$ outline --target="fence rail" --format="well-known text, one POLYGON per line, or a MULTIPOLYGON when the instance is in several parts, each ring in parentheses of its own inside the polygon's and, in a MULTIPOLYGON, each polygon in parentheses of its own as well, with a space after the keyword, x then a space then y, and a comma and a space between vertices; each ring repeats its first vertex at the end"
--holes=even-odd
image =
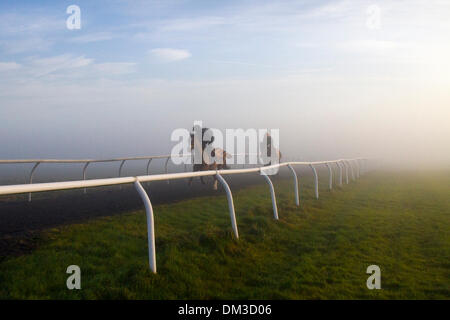
MULTIPOLYGON (((149 156, 129 157, 125 157, 102 159, 22 159, 0 160, 0 164, 27 164, 32 163, 34 164, 29 174, 28 181, 29 184, 32 184, 35 173, 40 164, 45 163, 59 163, 63 164, 74 163, 84 163, 82 171, 83 180, 86 180, 87 174, 87 170, 88 166, 92 163, 119 162, 121 162, 119 168, 118 173, 118 177, 121 177, 123 167, 126 161, 143 160, 148 160, 146 168, 146 174, 149 175, 150 173, 149 169, 151 164, 152 160, 157 159, 166 159, 165 163, 164 168, 166 175, 168 172, 168 165, 169 161, 172 157, 187 158, 191 158, 192 154, 185 154, 183 155, 161 155, 149 156)), ((239 153, 237 154, 231 154, 236 157, 240 156, 248 156, 252 154, 245 154, 239 153)), ((32 198, 31 191, 28 196, 28 201, 31 202, 32 198)), ((84 189, 84 193, 86 193, 86 189, 84 189)), ((186 170, 186 164, 185 166, 185 172, 186 170)))
MULTIPOLYGON (((339 170, 339 185, 342 185, 343 177, 343 166, 345 170, 346 183, 349 184, 349 169, 350 169, 352 180, 354 180, 367 170, 367 159, 363 158, 356 158, 354 159, 342 159, 329 161, 305 162, 291 161, 263 167, 240 169, 214 170, 193 172, 171 173, 126 177, 95 179, 86 180, 84 175, 84 180, 59 182, 13 185, 0 186, 0 195, 7 195, 38 192, 88 188, 106 186, 129 184, 133 183, 143 202, 146 210, 148 238, 149 260, 150 270, 156 274, 156 259, 154 221, 153 210, 149 196, 140 183, 145 182, 181 179, 194 177, 215 176, 224 188, 226 192, 227 196, 231 224, 235 238, 239 240, 239 236, 232 194, 228 184, 222 176, 226 175, 250 173, 259 173, 266 181, 270 189, 273 209, 274 219, 278 221, 278 214, 275 191, 273 185, 269 176, 270 170, 287 166, 290 170, 294 179, 294 190, 297 207, 299 205, 298 178, 293 166, 297 166, 302 165, 311 167, 314 177, 314 183, 315 197, 319 199, 319 178, 315 166, 324 165, 328 168, 329 180, 329 188, 332 189, 333 183, 333 170, 331 170, 331 165, 336 165, 339 170)), ((146 159, 165 158, 168 156, 154 156, 150 157, 119 158, 106 160, 64 160, 64 162, 100 162, 133 160, 146 159)), ((36 168, 39 162, 60 162, 63 160, 0 160, 0 163, 36 163, 33 168, 32 173, 36 168)))

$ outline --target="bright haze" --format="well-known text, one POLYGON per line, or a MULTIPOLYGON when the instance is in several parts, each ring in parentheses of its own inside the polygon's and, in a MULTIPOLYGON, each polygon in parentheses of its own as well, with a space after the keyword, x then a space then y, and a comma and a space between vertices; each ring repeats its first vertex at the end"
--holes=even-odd
POLYGON ((38 1, 2 0, 0 4, 0 132, 1 158, 93 158, 167 154, 171 149, 170 133, 177 128, 191 128, 194 120, 202 120, 205 126, 216 128, 280 128, 281 148, 285 155, 303 160, 320 160, 362 156, 384 158, 388 161, 405 161, 412 165, 448 166, 450 159, 450 2, 441 0, 374 1, 212 1, 166 0, 162 1, 116 0, 38 1), (81 13, 81 29, 68 29, 66 22, 70 15, 65 10, 72 4, 79 6, 81 13))

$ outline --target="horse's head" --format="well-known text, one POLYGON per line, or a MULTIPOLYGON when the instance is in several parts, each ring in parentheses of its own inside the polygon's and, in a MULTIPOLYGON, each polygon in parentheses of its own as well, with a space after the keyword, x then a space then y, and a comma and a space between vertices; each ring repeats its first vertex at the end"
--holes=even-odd
POLYGON ((228 159, 232 158, 232 155, 228 153, 224 150, 220 148, 215 148, 212 153, 212 156, 215 157, 217 163, 217 160, 219 164, 226 166, 227 160, 228 159))

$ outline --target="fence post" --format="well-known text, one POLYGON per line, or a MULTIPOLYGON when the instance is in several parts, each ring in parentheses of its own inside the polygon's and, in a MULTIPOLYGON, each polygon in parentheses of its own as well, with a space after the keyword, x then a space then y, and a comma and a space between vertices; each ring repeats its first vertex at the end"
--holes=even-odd
POLYGON ((356 179, 359 179, 359 165, 358 160, 354 159, 356 160, 353 160, 353 162, 355 165, 355 175, 356 179))
POLYGON ((333 178, 332 170, 330 164, 328 163, 326 163, 327 169, 328 167, 329 175, 329 189, 332 190, 333 178))
MULTIPOLYGON (((86 180, 86 172, 87 168, 90 163, 91 162, 86 162, 86 163, 83 168, 83 180, 86 180)), ((84 194, 86 194, 87 190, 88 189, 84 188, 84 194)))
MULTIPOLYGON (((152 158, 150 158, 147 163, 146 170, 146 175, 149 175, 150 174, 149 167, 152 161, 152 158)), ((148 186, 150 183, 151 182, 147 182, 146 185, 148 186)))
MULTIPOLYGON (((168 157, 165 163, 165 172, 167 175, 168 171, 168 163, 170 159, 170 157, 168 157)), ((167 184, 170 184, 170 182, 171 181, 167 180, 167 184)))
MULTIPOLYGON (((35 171, 38 166, 39 166, 40 162, 36 162, 32 169, 30 173, 29 179, 29 183, 32 184, 33 176, 35 171)), ((28 201, 31 202, 32 198, 32 193, 30 192, 28 197, 28 201)))
POLYGON ((317 172, 315 168, 311 163, 310 166, 313 172, 315 185, 315 196, 317 200, 319 197, 318 181, 318 177, 317 172))
POLYGON ((260 173, 265 179, 268 184, 270 189, 272 202, 274 217, 275 220, 279 220, 277 208, 276 199, 274 188, 272 183, 270 179, 267 174, 262 170, 264 169, 260 169, 260 173))
POLYGON ((294 169, 291 165, 292 164, 288 164, 288 167, 291 171, 293 175, 294 179, 294 185, 295 201, 297 206, 299 206, 299 197, 298 184, 298 180, 297 175, 294 169))
POLYGON ((353 168, 351 160, 348 160, 349 168, 350 166, 352 180, 355 181, 355 177, 354 168, 353 168))
POLYGON ((122 169, 124 164, 126 160, 122 160, 122 161, 119 168, 119 172, 118 176, 121 177, 122 169))
POLYGON ((235 212, 232 194, 230 189, 229 186, 226 181, 221 175, 217 173, 216 177, 220 182, 225 190, 227 194, 227 198, 230 216, 232 228, 236 239, 239 239, 239 237, 237 225, 236 221, 235 212))
POLYGON ((147 222, 148 239, 149 261, 149 265, 152 272, 155 273, 157 272, 156 265, 155 241, 154 222, 154 218, 152 205, 148 196, 144 189, 136 177, 136 181, 134 183, 135 187, 139 194, 144 204, 146 210, 147 222))
POLYGON ((149 175, 149 167, 152 161, 152 158, 150 158, 147 164, 146 170, 146 174, 149 175))
MULTIPOLYGON (((120 165, 119 167, 119 171, 118 176, 121 177, 122 169, 124 164, 126 160, 122 160, 120 165)), ((122 190, 122 185, 120 185, 119 189, 122 190)))
POLYGON ((348 167, 348 165, 346 161, 344 159, 342 162, 345 167, 346 180, 346 184, 350 183, 349 182, 348 167))
POLYGON ((342 186, 342 184, 343 178, 342 180, 343 174, 343 170, 341 165, 339 161, 336 161, 336 165, 338 166, 339 170, 339 186, 342 186))

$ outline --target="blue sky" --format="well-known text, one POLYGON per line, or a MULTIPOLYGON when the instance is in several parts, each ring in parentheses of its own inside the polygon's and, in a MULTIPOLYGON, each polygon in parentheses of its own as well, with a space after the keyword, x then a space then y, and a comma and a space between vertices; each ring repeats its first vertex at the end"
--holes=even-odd
MULTIPOLYGON (((317 17, 322 21, 329 18, 325 13, 328 7, 331 13, 336 5, 323 2, 290 1, 285 3, 266 1, 168 1, 80 1, 76 3, 81 8, 82 26, 81 30, 68 30, 64 24, 68 16, 64 10, 73 2, 59 1, 9 1, 2 3, 0 9, 2 13, 3 60, 14 55, 14 60, 26 59, 32 53, 35 57, 70 55, 72 59, 83 57, 85 63, 91 65, 107 63, 111 73, 135 73, 134 77, 174 79, 198 79, 292 73, 330 67, 330 52, 325 50, 321 53, 311 49, 318 41, 326 41, 333 37, 337 40, 344 30, 330 34, 330 29, 315 23, 317 17), (183 63, 167 63, 183 60, 183 63)), ((338 13, 330 18, 337 20, 342 19, 338 13)))
POLYGON ((3 1, 0 6, 0 143, 5 146, 4 157, 76 157, 165 153, 169 150, 170 132, 177 127, 190 127, 194 120, 202 120, 209 126, 220 128, 280 128, 281 144, 295 155, 306 159, 379 153, 386 150, 398 156, 420 151, 424 160, 430 153, 439 154, 439 145, 449 142, 450 133, 445 121, 449 118, 450 52, 450 4, 445 1, 364 1, 188 1, 183 0, 149 1, 132 0, 88 1, 3 1), (74 3, 81 8, 81 30, 66 29, 66 8, 74 3), (374 6, 380 10, 378 24, 370 24, 374 6))

